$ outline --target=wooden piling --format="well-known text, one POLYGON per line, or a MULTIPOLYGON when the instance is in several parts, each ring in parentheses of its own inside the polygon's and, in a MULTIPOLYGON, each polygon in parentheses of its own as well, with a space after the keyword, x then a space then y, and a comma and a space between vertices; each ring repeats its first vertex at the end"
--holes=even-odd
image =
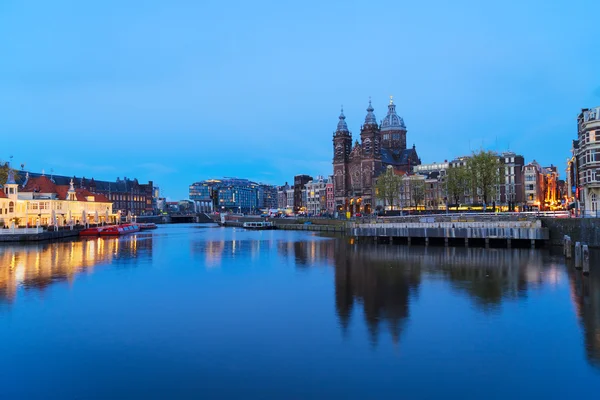
POLYGON ((575 245, 575 268, 579 269, 582 268, 582 249, 581 242, 576 242, 575 245))
POLYGON ((582 245, 582 262, 583 274, 588 275, 590 272, 590 264, 589 253, 589 249, 587 244, 583 244, 585 245, 582 245))

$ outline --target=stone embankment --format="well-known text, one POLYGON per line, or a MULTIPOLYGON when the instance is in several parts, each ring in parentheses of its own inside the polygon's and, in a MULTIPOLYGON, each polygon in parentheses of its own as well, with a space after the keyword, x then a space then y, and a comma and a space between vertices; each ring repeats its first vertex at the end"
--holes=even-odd
POLYGON ((559 246, 563 244, 565 234, 570 237, 573 243, 579 242, 587 244, 591 248, 600 248, 600 218, 541 218, 542 225, 548 228, 550 233, 550 241, 551 245, 559 246))
POLYGON ((7 242, 29 242, 36 241, 54 240, 71 237, 77 237, 79 234, 79 229, 70 230, 66 229, 65 230, 53 231, 45 231, 38 233, 11 233, 7 230, 9 232, 3 232, 0 235, 0 243, 7 242))

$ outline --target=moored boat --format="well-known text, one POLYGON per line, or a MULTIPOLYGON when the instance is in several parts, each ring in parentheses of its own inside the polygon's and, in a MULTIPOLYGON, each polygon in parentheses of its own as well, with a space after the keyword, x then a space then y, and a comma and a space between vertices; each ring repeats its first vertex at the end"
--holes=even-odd
POLYGON ((259 221, 261 222, 244 222, 243 224, 243 228, 249 229, 264 230, 273 229, 275 228, 273 224, 273 222, 265 222, 259 221))
POLYGON ((98 236, 103 229, 107 227, 101 226, 103 227, 98 227, 88 228, 81 231, 79 233, 80 236, 98 236))
POLYGON ((123 224, 119 225, 109 226, 101 230, 99 234, 102 236, 108 236, 123 235, 140 231, 140 228, 138 224, 123 224))
POLYGON ((140 230, 144 230, 157 229, 157 225, 154 223, 138 223, 140 230))

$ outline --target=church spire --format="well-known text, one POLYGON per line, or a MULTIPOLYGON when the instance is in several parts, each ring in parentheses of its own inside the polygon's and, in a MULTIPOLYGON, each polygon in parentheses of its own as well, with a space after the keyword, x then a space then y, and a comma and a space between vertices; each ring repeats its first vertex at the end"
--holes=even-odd
POLYGON ((343 105, 341 108, 341 112, 339 117, 339 121, 337 127, 337 132, 342 132, 347 133, 348 131, 347 122, 346 124, 345 118, 346 118, 343 111, 343 105))
POLYGON ((368 124, 377 124, 376 118, 373 112, 374 112, 374 110, 371 103, 371 97, 369 97, 369 104, 367 110, 367 115, 365 118, 365 125, 368 124))
POLYGON ((340 113, 336 131, 335 130, 334 136, 349 135, 350 135, 350 133, 346 122, 345 119, 346 118, 343 111, 343 105, 341 108, 341 113, 340 113))

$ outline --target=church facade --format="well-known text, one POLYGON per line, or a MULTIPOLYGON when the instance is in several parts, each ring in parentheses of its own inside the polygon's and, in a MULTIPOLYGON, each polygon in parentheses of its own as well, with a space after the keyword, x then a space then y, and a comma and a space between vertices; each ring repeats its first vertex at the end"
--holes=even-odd
POLYGON ((402 118, 397 115, 393 100, 390 96, 387 115, 378 125, 370 99, 364 123, 360 129, 360 143, 357 138, 353 143, 352 134, 349 130, 342 110, 336 130, 333 135, 333 175, 336 212, 349 212, 353 215, 357 213, 371 214, 376 201, 375 183, 377 178, 388 166, 392 166, 397 174, 409 173, 413 166, 421 163, 414 145, 408 149, 406 145, 406 138, 407 130, 402 118))

